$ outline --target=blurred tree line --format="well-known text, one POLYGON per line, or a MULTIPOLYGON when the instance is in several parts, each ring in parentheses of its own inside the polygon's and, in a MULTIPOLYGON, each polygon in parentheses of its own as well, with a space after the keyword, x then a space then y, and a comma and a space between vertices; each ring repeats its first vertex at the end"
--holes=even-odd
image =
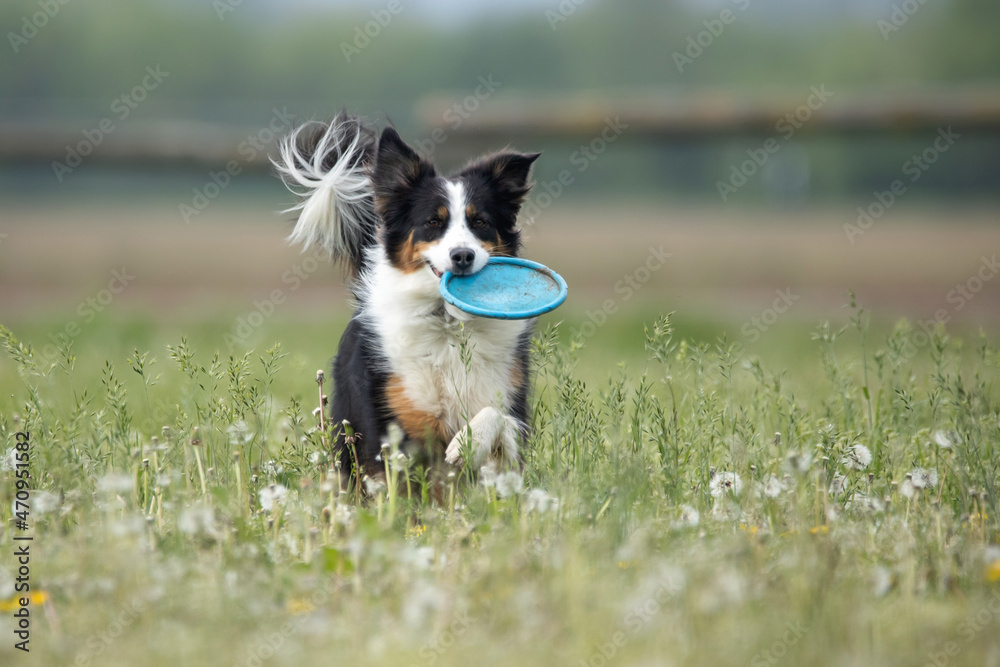
MULTIPOLYGON (((106 115, 110 102, 139 83, 147 66, 159 65, 171 75, 142 105, 143 119, 176 118, 254 124, 266 119, 274 106, 285 105, 300 117, 325 116, 343 105, 368 113, 383 111, 402 128, 415 125, 414 103, 429 93, 445 91, 468 95, 480 76, 492 75, 502 83, 502 95, 526 98, 585 92, 613 97, 645 90, 681 95, 689 88, 709 86, 760 94, 824 84, 837 91, 1000 83, 1000 4, 994 0, 898 0, 894 9, 906 20, 888 35, 877 22, 891 20, 892 3, 870 12, 836 11, 841 2, 807 3, 814 8, 789 15, 780 4, 763 0, 722 0, 715 4, 668 1, 552 0, 539 3, 536 11, 521 10, 480 20, 439 25, 404 0, 374 2, 364 10, 295 5, 295 11, 262 0, 150 1, 131 3, 108 0, 7 0, 0 7, 7 45, 0 63, 0 116, 6 120, 64 119, 82 123, 106 115), (727 8, 735 17, 698 57, 679 71, 675 56, 727 8)), ((814 179, 825 179, 835 191, 863 190, 897 168, 903 154, 875 143, 845 148, 835 141, 819 141, 809 148, 814 179), (861 175, 851 167, 864 164, 861 175)), ((992 139, 961 147, 961 169, 928 175, 931 186, 988 191, 997 181, 980 173, 997 162, 1000 145, 992 139)), ((633 156, 641 166, 673 170, 683 182, 699 164, 744 151, 738 141, 708 153, 679 148, 667 155, 652 151, 633 156)), ((926 144, 915 138, 914 150, 926 144)))

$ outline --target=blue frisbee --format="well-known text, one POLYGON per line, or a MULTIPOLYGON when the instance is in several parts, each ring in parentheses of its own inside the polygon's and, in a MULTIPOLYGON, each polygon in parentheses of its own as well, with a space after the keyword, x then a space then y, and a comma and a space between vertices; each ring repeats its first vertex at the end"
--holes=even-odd
POLYGON ((553 310, 563 303, 567 296, 568 290, 565 280, 555 272, 542 264, 519 258, 493 257, 482 270, 475 274, 460 276, 447 272, 441 277, 440 292, 445 301, 465 312, 482 317, 502 319, 525 319, 535 317, 553 310))

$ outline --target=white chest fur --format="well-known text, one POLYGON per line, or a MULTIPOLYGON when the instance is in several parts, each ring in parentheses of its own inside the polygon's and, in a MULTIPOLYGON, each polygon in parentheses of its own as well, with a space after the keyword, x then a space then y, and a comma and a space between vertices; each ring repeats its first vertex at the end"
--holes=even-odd
POLYGON ((528 326, 526 321, 497 320, 470 316, 450 308, 443 314, 437 279, 426 269, 406 274, 391 266, 380 252, 363 281, 362 316, 375 331, 389 365, 388 371, 399 379, 413 407, 437 418, 450 434, 455 434, 483 408, 494 407, 506 414, 509 410, 515 375, 515 351, 520 337, 528 326))

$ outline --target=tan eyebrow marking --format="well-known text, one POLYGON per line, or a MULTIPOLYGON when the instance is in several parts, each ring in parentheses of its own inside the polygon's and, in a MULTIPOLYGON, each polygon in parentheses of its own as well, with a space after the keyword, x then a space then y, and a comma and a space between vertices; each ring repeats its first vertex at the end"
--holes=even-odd
POLYGON ((468 204, 466 208, 466 215, 467 219, 470 219, 476 216, 476 209, 474 205, 468 204))
POLYGON ((447 221, 449 217, 449 212, 447 206, 443 205, 438 208, 436 212, 439 219, 443 221, 447 221))

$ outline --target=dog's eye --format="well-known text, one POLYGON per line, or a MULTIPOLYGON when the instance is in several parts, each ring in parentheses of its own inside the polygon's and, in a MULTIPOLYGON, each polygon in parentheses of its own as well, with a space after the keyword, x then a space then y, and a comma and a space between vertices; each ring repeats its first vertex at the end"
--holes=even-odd
POLYGON ((434 228, 438 228, 442 226, 443 222, 438 218, 434 218, 429 220, 425 223, 428 227, 434 228))
POLYGON ((476 218, 473 222, 473 227, 477 229, 483 229, 487 227, 488 223, 484 219, 480 218, 476 218))

